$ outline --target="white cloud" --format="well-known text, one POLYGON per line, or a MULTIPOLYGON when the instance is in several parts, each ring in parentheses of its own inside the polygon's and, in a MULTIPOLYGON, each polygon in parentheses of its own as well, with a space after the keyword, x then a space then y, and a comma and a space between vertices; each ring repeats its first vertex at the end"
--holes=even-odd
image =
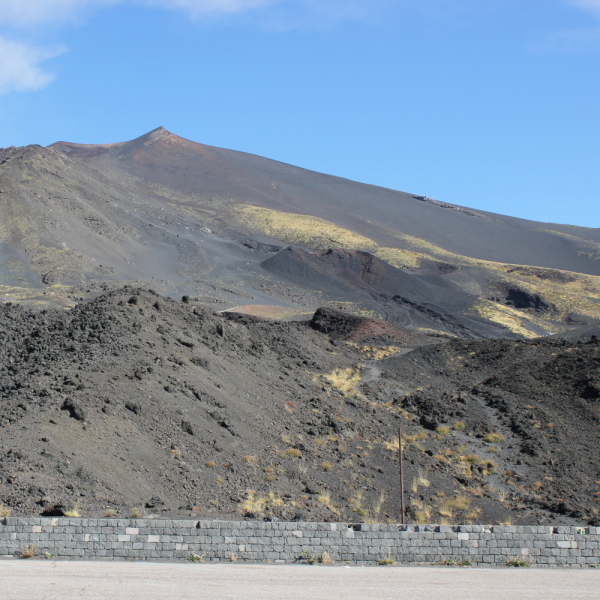
POLYGON ((571 4, 578 7, 590 10, 600 13, 600 0, 570 0, 571 4))
POLYGON ((52 74, 42 69, 40 65, 43 61, 56 56, 63 50, 50 50, 31 46, 20 42, 10 41, 0 36, 0 93, 5 93, 11 91, 31 91, 40 89, 50 83, 55 78, 52 74))
POLYGON ((134 4, 142 6, 183 11, 193 18, 226 16, 246 12, 255 12, 264 27, 282 29, 326 26, 341 20, 362 18, 379 5, 395 0, 0 0, 0 94, 9 91, 27 91, 40 89, 52 81, 54 76, 39 65, 45 60, 61 54, 17 41, 9 41, 2 33, 10 32, 14 40, 15 32, 32 31, 43 33, 48 26, 75 21, 95 10, 123 4, 134 4))
MULTIPOLYGON (((74 19, 86 9, 97 7, 102 7, 125 3, 127 0, 0 0, 0 25, 27 27, 48 23, 64 22, 74 19)), ((128 0, 137 4, 162 7, 169 9, 182 9, 194 16, 211 13, 216 14, 230 14, 263 7, 281 2, 281 0, 128 0)))

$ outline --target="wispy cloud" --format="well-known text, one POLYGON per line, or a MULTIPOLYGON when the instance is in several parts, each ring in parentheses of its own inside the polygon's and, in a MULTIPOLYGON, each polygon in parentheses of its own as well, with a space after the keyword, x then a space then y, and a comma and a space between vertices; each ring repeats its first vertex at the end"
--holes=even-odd
POLYGON ((570 4, 581 8, 590 10, 596 12, 600 15, 600 0, 569 0, 570 4))
MULTIPOLYGON (((30 27, 44 24, 65 22, 76 18, 87 10, 123 4, 128 0, 0 0, 0 25, 16 27, 30 27)), ((129 0, 127 3, 183 10, 194 16, 199 16, 209 14, 219 14, 226 15, 265 7, 271 5, 278 4, 283 0, 129 0)))
POLYGON ((31 91, 41 89, 54 79, 54 75, 46 71, 39 64, 62 53, 63 49, 56 49, 52 50, 40 48, 23 43, 13 41, 0 37, 0 93, 5 93, 11 91, 31 91))
POLYGON ((66 22, 94 9, 128 3, 184 11, 193 17, 211 16, 224 16, 270 8, 289 10, 295 15, 303 14, 304 16, 325 17, 329 20, 361 17, 379 5, 390 2, 394 0, 0 0, 0 26, 23 27, 38 26, 42 24, 66 22))
MULTIPOLYGON (((175 10, 183 12, 194 19, 227 17, 243 13, 254 14, 264 27, 279 29, 318 27, 344 20, 363 18, 371 11, 394 0, 0 0, 0 34, 8 32, 13 40, 18 39, 27 30, 29 34, 44 33, 49 26, 77 21, 83 17, 89 17, 94 11, 122 4, 130 4, 167 10, 175 10)), ((40 66, 43 61, 59 54, 54 50, 45 49, 17 41, 9 41, 6 37, 0 37, 0 94, 12 91, 28 91, 41 89, 55 78, 40 66)))
MULTIPOLYGON (((600 27, 592 15, 587 25, 554 30, 546 33, 544 37, 531 45, 530 48, 533 52, 552 53, 556 52, 563 53, 573 53, 592 52, 597 51, 600 46, 600 27)), ((564 5, 570 7, 581 9, 595 16, 600 17, 600 0, 564 0, 564 5)))

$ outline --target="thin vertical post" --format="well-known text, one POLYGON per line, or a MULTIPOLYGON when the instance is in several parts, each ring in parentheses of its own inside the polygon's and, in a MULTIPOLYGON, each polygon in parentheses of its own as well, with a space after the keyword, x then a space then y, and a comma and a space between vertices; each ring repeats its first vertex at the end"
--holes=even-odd
POLYGON ((400 426, 398 430, 399 436, 399 447, 398 451, 399 457, 399 466, 400 488, 400 504, 402 521, 402 525, 406 525, 405 505, 404 496, 403 468, 403 459, 402 436, 402 430, 400 426))

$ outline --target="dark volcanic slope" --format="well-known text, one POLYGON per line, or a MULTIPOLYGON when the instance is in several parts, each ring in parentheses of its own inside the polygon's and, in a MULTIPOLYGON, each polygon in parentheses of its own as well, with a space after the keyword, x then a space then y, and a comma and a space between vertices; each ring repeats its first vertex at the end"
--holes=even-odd
POLYGON ((467 312, 477 299, 475 295, 467 294, 454 284, 438 275, 410 273, 396 268, 365 252, 334 249, 317 252, 308 252, 299 248, 290 247, 260 263, 264 269, 298 286, 321 291, 326 299, 342 301, 355 301, 360 298, 360 305, 384 312, 388 320, 409 327, 439 328, 464 337, 517 337, 501 327, 467 312))
POLYGON ((597 522, 600 486, 598 424, 600 347, 597 341, 582 344, 563 340, 451 342, 426 345, 427 337, 386 324, 323 310, 309 323, 273 323, 233 314, 217 314, 191 299, 179 303, 139 289, 127 288, 104 294, 69 311, 30 312, 13 305, 0 306, 0 502, 18 514, 55 514, 75 506, 83 515, 102 515, 108 507, 125 517, 134 505, 163 514, 299 519, 382 520, 397 519, 397 426, 403 425, 406 437, 407 496, 413 521, 480 522, 597 522))
POLYGON ((318 173, 249 154, 198 144, 171 134, 161 127, 135 140, 123 143, 102 145, 87 145, 57 142, 54 147, 114 178, 124 173, 143 180, 140 185, 153 184, 184 192, 224 198, 283 211, 317 216, 364 235, 383 245, 395 245, 394 231, 425 239, 454 253, 492 261, 540 266, 600 275, 600 262, 579 253, 585 238, 600 243, 600 230, 567 227, 570 236, 552 233, 553 226, 431 202, 427 198, 318 173))
POLYGON ((195 144, 160 128, 131 142, 96 146, 59 143, 50 148, 35 147, 0 149, 0 301, 21 301, 38 307, 73 306, 78 300, 119 285, 148 283, 160 293, 177 297, 186 294, 202 297, 216 308, 261 305, 256 314, 269 314, 269 306, 312 311, 324 303, 358 313, 384 317, 401 325, 429 329, 469 338, 555 334, 579 326, 596 326, 600 318, 600 247, 598 231, 544 225, 453 207, 425 198, 327 176, 246 154, 195 144), (296 247, 271 260, 266 260, 291 243, 296 247))

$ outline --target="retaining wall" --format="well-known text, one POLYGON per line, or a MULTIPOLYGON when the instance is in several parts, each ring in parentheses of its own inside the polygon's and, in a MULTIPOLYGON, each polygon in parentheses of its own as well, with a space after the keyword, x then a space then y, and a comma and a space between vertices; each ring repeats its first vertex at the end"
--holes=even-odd
POLYGON ((375 564, 389 556, 399 563, 413 564, 468 560, 479 566, 505 565, 509 557, 524 557, 537 566, 559 566, 582 567, 600 563, 600 527, 492 526, 468 526, 322 523, 302 522, 205 521, 148 519, 36 518, 8 517, 0 520, 0 556, 18 556, 22 548, 35 544, 38 555, 50 554, 60 559, 188 559, 193 552, 206 560, 289 563, 302 561, 303 552, 315 556, 326 551, 334 555, 336 562, 368 563, 375 564))

